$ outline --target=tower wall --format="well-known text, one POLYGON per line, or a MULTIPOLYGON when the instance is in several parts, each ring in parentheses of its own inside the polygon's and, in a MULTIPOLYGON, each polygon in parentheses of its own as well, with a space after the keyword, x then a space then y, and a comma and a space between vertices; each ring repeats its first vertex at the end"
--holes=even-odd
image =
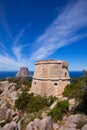
POLYGON ((49 95, 58 96, 62 95, 63 92, 66 85, 70 83, 69 79, 70 81, 68 70, 68 65, 67 63, 63 61, 53 60, 47 60, 43 61, 40 61, 36 62, 35 67, 35 69, 32 83, 31 92, 36 93, 34 94, 44 95, 51 96, 49 95))

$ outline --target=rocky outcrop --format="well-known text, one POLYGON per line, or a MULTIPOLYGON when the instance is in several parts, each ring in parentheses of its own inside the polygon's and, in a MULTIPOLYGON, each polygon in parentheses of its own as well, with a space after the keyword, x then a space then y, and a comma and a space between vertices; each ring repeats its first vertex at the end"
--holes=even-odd
POLYGON ((13 102, 13 104, 18 97, 20 92, 20 90, 17 90, 17 84, 15 83, 10 83, 7 81, 4 81, 0 82, 0 83, 2 91, 1 96, 0 94, 0 98, 7 101, 8 99, 10 103, 13 102))
POLYGON ((46 117, 41 120, 37 118, 38 119, 36 119, 32 122, 30 122, 27 126, 26 130, 53 130, 53 123, 51 117, 46 117))
POLYGON ((76 115, 71 115, 68 117, 64 117, 63 121, 62 122, 63 125, 57 130, 82 130, 84 126, 85 123, 86 125, 87 121, 87 117, 84 115, 78 114, 74 114, 76 115))
POLYGON ((17 72, 16 77, 32 77, 32 75, 29 71, 27 67, 21 67, 23 68, 19 68, 21 69, 17 72))
POLYGON ((64 117, 64 118, 61 122, 60 124, 57 124, 52 121, 51 117, 47 117, 49 116, 42 118, 44 119, 39 120, 41 119, 38 119, 38 118, 31 122, 27 125, 26 130, 87 130, 87 123, 86 125, 87 121, 87 117, 84 115, 78 114, 74 114, 76 115, 71 115, 67 117, 64 117))
POLYGON ((75 106, 75 99, 73 98, 74 99, 70 99, 69 102, 69 111, 73 110, 75 106))
POLYGON ((1 81, 0 84, 0 88, 2 91, 2 93, 0 95, 0 125, 5 124, 7 124, 5 123, 9 121, 7 120, 12 121, 12 120, 15 121, 17 120, 19 115, 18 116, 18 111, 13 109, 15 102, 15 101, 18 97, 20 94, 20 90, 21 89, 17 90, 17 84, 15 83, 10 83, 7 81, 1 81))
POLYGON ((81 130, 87 130, 87 124, 85 124, 82 128, 81 130))
POLYGON ((11 123, 7 123, 3 128, 0 128, 0 130, 18 130, 18 124, 17 126, 16 122, 12 121, 11 123))

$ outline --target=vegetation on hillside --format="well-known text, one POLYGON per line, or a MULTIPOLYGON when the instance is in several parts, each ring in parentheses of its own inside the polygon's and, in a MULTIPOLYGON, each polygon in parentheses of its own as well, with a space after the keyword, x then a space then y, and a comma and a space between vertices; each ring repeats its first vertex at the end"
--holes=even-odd
POLYGON ((47 114, 52 117, 53 121, 56 122, 59 120, 63 120, 62 119, 65 113, 67 113, 69 108, 69 104, 67 100, 63 100, 65 101, 58 101, 56 106, 47 114))
POLYGON ((25 92, 30 90, 28 89, 30 89, 32 80, 29 78, 8 78, 7 80, 11 83, 16 83, 19 90, 20 87, 21 91, 25 92))
POLYGON ((87 90, 86 90, 81 99, 81 100, 77 106, 75 107, 74 112, 74 113, 78 113, 79 112, 83 113, 87 115, 87 90))
POLYGON ((79 78, 75 78, 71 80, 71 84, 67 85, 63 94, 65 96, 69 98, 70 99, 71 98, 75 98, 76 101, 78 101, 78 105, 75 107, 74 111, 75 113, 82 112, 86 114, 87 114, 87 71, 84 71, 84 76, 79 78))
POLYGON ((44 97, 39 96, 41 95, 36 96, 35 97, 33 93, 31 94, 30 94, 23 92, 15 102, 15 107, 23 111, 23 112, 34 113, 32 112, 37 112, 42 109, 46 107, 48 107, 52 104, 55 99, 56 101, 56 98, 51 96, 51 97, 48 98, 44 97))
POLYGON ((87 78, 85 77, 81 77, 79 78, 74 78, 71 80, 71 84, 67 85, 63 94, 64 96, 70 98, 68 99, 73 98, 74 98, 78 101, 80 101, 82 98, 85 92, 85 90, 87 83, 87 78))

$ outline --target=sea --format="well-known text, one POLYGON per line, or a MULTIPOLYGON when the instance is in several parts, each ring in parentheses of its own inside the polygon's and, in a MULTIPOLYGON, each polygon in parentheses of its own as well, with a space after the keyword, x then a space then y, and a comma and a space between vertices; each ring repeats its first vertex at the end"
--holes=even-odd
MULTIPOLYGON (((18 71, 0 71, 0 79, 8 78, 12 77, 16 77, 15 76, 17 72, 18 71)), ((74 78, 83 76, 83 71, 69 71, 70 78, 74 78)), ((31 73, 33 74, 35 72, 32 71, 31 73)))

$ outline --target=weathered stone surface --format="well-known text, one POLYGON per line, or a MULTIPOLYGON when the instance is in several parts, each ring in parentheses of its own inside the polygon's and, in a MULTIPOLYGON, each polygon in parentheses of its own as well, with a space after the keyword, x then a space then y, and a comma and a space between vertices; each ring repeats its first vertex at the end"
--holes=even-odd
POLYGON ((63 118, 62 124, 64 124, 58 129, 61 130, 80 130, 78 129, 77 128, 78 124, 82 122, 87 122, 87 117, 84 115, 78 114, 74 114, 76 115, 70 115, 69 117, 63 118))
POLYGON ((52 109, 56 106, 58 101, 55 101, 50 107, 50 109, 52 109))
POLYGON ((33 79, 31 90, 31 92, 35 93, 36 94, 51 96, 49 95, 58 96, 62 95, 63 92, 66 85, 70 83, 69 80, 70 79, 69 76, 68 69, 68 65, 67 63, 63 61, 53 60, 48 60, 46 61, 40 61, 36 62, 35 70, 34 74, 33 79))
POLYGON ((19 120, 18 125, 18 130, 22 130, 21 127, 21 122, 19 120))
POLYGON ((37 118, 38 119, 36 119, 32 122, 30 122, 27 126, 26 130, 53 130, 53 123, 51 119, 51 117, 46 117, 41 120, 37 118))
POLYGON ((29 71, 27 67, 21 67, 23 68, 19 68, 21 69, 17 72, 16 77, 32 77, 32 75, 29 71))
POLYGON ((0 128, 0 130, 6 130, 4 128, 0 128))
POLYGON ((68 97, 63 97, 59 99, 62 101, 68 100, 68 97))
POLYGON ((70 122, 75 123, 77 124, 78 122, 83 120, 86 121, 87 121, 87 117, 84 115, 80 114, 76 114, 74 115, 70 115, 67 119, 68 123, 67 124, 70 122))
POLYGON ((1 103, 0 110, 0 121, 6 118, 6 114, 8 109, 7 104, 5 101, 2 105, 1 103))
POLYGON ((53 130, 59 130, 59 125, 55 123, 53 123, 53 130))
POLYGON ((18 126, 17 126, 16 122, 12 121, 12 122, 7 124, 3 127, 4 129, 5 130, 18 130, 18 126))
POLYGON ((82 128, 81 130, 87 130, 87 124, 85 124, 82 128))
POLYGON ((19 95, 19 92, 21 91, 17 90, 17 85, 14 83, 10 83, 7 81, 2 81, 0 82, 0 86, 3 90, 3 91, 0 95, 0 124, 6 123, 4 122, 9 119, 11 121, 12 120, 17 121, 19 117, 19 116, 16 110, 13 109, 15 102, 16 98, 17 99, 19 95))
POLYGON ((75 107, 75 99, 70 99, 69 102, 69 109, 70 111, 74 109, 73 108, 75 107))
POLYGON ((66 127, 62 127, 58 129, 61 130, 76 130, 76 128, 70 128, 66 127))

